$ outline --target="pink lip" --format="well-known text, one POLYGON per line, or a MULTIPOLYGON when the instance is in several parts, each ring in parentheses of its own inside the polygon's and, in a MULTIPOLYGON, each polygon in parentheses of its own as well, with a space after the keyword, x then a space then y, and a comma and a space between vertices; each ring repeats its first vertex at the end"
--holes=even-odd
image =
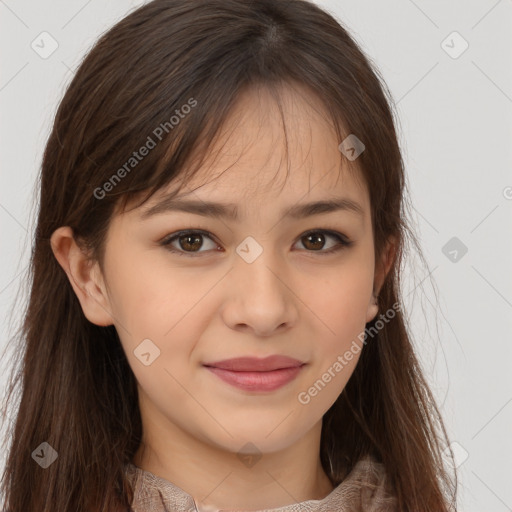
POLYGON ((295 378, 301 370, 302 366, 298 366, 270 371, 251 372, 243 371, 234 371, 226 370, 214 367, 205 367, 226 382, 239 388, 250 391, 273 391, 283 386, 295 378))
POLYGON ((239 388, 250 391, 272 391, 278 389, 297 377, 301 369, 306 364, 301 361, 285 356, 271 356, 263 359, 248 357, 237 358, 204 364, 206 368, 223 380, 228 383, 239 388))

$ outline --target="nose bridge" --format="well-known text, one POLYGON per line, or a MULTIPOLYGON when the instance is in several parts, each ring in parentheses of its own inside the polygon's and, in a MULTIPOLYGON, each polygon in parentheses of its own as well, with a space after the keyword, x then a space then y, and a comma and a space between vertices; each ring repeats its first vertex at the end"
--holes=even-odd
POLYGON ((252 328, 256 333, 262 336, 269 335, 276 329, 284 324, 289 326, 295 322, 297 313, 293 300, 293 295, 286 284, 286 274, 279 262, 278 251, 273 251, 271 237, 261 237, 259 242, 255 237, 247 236, 236 248, 237 255, 232 272, 231 278, 232 282, 230 299, 225 310, 225 320, 233 328, 241 325, 252 328))
POLYGON ((253 293, 265 292, 266 294, 274 292, 281 294, 282 290, 283 284, 278 277, 278 272, 283 272, 276 256, 277 252, 273 249, 270 236, 264 237, 260 235, 256 235, 258 239, 254 236, 249 235, 237 246, 236 251, 238 257, 235 261, 235 269, 236 279, 241 279, 242 282, 249 283, 253 293))

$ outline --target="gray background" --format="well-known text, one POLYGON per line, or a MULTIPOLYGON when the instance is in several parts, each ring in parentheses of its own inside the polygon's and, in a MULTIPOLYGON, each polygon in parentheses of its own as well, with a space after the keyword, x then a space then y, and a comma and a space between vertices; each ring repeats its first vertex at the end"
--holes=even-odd
MULTIPOLYGON (((414 225, 430 267, 423 269, 413 252, 407 262, 403 298, 417 349, 443 413, 456 455, 460 483, 459 508, 467 512, 512 512, 511 458, 512 454, 512 380, 510 368, 512 349, 512 284, 510 266, 512 251, 512 175, 511 171, 512 69, 512 0, 422 2, 409 0, 373 1, 324 0, 317 2, 340 19, 380 70, 398 106, 400 140, 407 168, 414 225), (464 41, 470 46, 463 53, 464 41)), ((34 190, 35 180, 55 109, 81 58, 100 34, 143 1, 60 0, 0 0, 1 72, 0 76, 1 140, 0 224, 1 232, 0 311, 3 316, 0 349, 7 347, 25 296, 15 297, 28 261, 35 218, 34 190), (51 49, 49 36, 39 36, 46 30, 59 46, 53 54, 43 59, 30 45, 39 45, 39 52, 51 49)), ((5 390, 6 360, 0 362, 0 387, 5 390)))

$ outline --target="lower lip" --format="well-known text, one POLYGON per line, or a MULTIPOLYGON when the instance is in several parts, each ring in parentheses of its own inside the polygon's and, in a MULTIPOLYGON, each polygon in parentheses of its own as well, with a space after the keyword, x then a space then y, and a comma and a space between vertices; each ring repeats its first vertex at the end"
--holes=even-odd
POLYGON ((205 367, 226 382, 241 389, 249 391, 272 391, 281 387, 296 378, 304 365, 301 366, 262 372, 236 371, 226 370, 214 367, 205 367))

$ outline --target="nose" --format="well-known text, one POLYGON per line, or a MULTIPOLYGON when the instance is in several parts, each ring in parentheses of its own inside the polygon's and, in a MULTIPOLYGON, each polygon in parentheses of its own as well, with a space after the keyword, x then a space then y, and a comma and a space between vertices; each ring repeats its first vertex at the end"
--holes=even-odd
POLYGON ((241 258, 235 262, 234 267, 230 274, 230 279, 226 301, 223 308, 223 318, 226 325, 235 330, 252 333, 257 336, 268 337, 291 328, 296 324, 299 317, 297 290, 294 290, 288 273, 281 268, 277 268, 276 260, 266 256, 271 251, 264 251, 253 263, 248 263, 241 258))

